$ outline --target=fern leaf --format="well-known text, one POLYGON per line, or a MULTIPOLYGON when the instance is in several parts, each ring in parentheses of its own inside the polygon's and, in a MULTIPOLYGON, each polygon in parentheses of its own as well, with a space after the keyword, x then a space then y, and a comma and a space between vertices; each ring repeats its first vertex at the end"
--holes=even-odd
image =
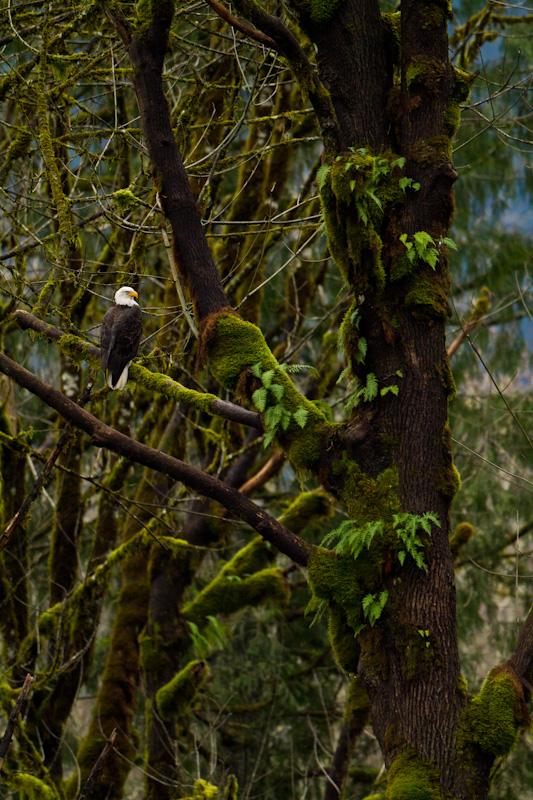
POLYGON ((253 392, 252 396, 252 400, 257 409, 261 412, 265 411, 267 400, 267 388, 261 387, 253 392))
POLYGON ((294 412, 293 416, 298 425, 302 428, 304 428, 306 424, 309 412, 306 408, 300 407, 294 412))

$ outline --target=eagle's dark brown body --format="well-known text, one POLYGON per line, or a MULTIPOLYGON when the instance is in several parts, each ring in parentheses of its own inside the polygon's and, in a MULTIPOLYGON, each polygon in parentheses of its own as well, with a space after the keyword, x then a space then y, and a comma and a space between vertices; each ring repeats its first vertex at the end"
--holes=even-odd
POLYGON ((142 332, 142 315, 140 307, 135 303, 134 305, 115 305, 107 311, 102 321, 101 332, 101 367, 104 372, 108 371, 108 385, 114 389, 123 389, 127 382, 129 364, 137 354, 142 332))

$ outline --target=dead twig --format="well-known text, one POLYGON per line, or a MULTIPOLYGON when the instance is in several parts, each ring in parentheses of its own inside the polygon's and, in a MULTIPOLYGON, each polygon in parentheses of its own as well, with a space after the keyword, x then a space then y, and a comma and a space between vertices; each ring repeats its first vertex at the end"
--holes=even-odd
POLYGON ((16 723, 21 710, 22 706, 26 699, 34 679, 32 675, 28 673, 19 694, 9 718, 4 734, 0 742, 0 769, 1 771, 4 759, 12 739, 16 723))
POLYGON ((114 728, 91 771, 87 780, 78 796, 77 800, 86 800, 90 795, 95 781, 102 771, 104 765, 109 753, 113 747, 117 734, 117 728, 114 728))

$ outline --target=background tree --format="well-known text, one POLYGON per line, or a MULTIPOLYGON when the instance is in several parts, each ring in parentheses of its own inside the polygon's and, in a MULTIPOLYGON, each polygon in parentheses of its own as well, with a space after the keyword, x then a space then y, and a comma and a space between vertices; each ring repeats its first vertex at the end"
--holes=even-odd
POLYGON ((277 797, 470 798, 524 796, 532 781, 526 757, 533 655, 528 534, 532 531, 530 410, 531 388, 527 212, 530 188, 530 15, 514 7, 463 3, 452 18, 448 3, 407 0, 398 9, 366 0, 269 2, 103 3, 9 3, 5 8, 0 96, 5 107, 2 137, 2 386, 1 447, 3 535, 1 541, 2 706, 7 720, 28 671, 35 677, 1 775, 13 797, 123 798, 277 797), (109 393, 98 376, 98 325, 118 284, 136 286, 145 314, 145 338, 126 392, 109 393), (458 174, 456 226, 449 236, 458 174), (452 461, 452 430, 463 484, 452 461))

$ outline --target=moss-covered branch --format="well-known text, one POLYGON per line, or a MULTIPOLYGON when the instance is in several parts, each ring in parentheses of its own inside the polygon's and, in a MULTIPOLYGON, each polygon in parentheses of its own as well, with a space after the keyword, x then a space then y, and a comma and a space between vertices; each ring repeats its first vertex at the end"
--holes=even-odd
MULTIPOLYGON (((194 409, 215 415, 256 428, 261 429, 262 425, 259 414, 250 411, 230 402, 224 401, 212 394, 199 392, 184 386, 165 375, 151 372, 140 364, 133 364, 130 368, 130 379, 147 389, 158 393, 194 409)), ((99 366, 101 354, 100 348, 87 342, 73 334, 67 334, 59 329, 39 319, 33 314, 18 309, 12 316, 21 328, 34 330, 39 333, 46 339, 57 343, 62 351, 70 358, 78 362, 86 361, 95 368, 99 366)))

